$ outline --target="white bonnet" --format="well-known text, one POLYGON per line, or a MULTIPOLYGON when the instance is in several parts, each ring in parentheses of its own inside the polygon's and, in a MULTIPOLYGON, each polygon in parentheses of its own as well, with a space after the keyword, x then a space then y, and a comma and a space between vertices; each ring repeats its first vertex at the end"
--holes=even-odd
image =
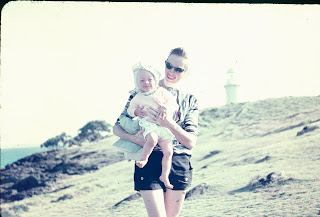
POLYGON ((160 79, 161 74, 160 73, 160 72, 150 65, 143 64, 140 62, 139 62, 135 64, 132 69, 134 74, 135 89, 131 92, 140 92, 139 85, 138 87, 137 75, 140 70, 144 70, 148 71, 153 74, 153 75, 155 79, 155 83, 157 87, 160 79))

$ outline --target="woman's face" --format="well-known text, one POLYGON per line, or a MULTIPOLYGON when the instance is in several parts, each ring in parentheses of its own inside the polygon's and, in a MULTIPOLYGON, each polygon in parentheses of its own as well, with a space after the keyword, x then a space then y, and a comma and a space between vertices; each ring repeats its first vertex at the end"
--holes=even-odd
POLYGON ((187 68, 187 59, 184 58, 180 56, 174 55, 170 55, 167 60, 168 64, 171 65, 171 69, 168 69, 167 65, 165 68, 165 79, 166 83, 171 84, 173 84, 172 85, 177 83, 185 76, 187 68), (184 70, 184 71, 180 73, 175 69, 180 68, 184 70))
POLYGON ((144 92, 154 91, 152 90, 154 90, 156 86, 155 82, 155 78, 154 78, 153 74, 146 70, 140 70, 138 73, 137 78, 139 89, 144 92))

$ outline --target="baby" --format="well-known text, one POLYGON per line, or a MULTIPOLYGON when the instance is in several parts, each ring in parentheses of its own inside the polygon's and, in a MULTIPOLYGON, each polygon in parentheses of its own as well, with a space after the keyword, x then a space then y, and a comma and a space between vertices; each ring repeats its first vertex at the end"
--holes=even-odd
POLYGON ((175 98, 170 92, 163 88, 158 86, 158 82, 160 78, 160 73, 152 67, 138 63, 134 65, 133 69, 136 87, 134 91, 137 93, 131 101, 127 111, 130 116, 134 117, 138 117, 140 126, 142 129, 138 134, 142 133, 147 142, 143 145, 142 158, 140 161, 136 161, 136 165, 142 169, 147 163, 150 155, 157 143, 161 148, 163 153, 162 164, 162 173, 159 178, 164 184, 168 188, 172 189, 173 187, 169 180, 169 175, 171 167, 173 151, 172 144, 174 137, 170 130, 164 127, 162 127, 154 123, 154 117, 149 117, 145 111, 148 107, 153 109, 159 111, 159 106, 166 108, 168 116, 172 116, 179 108, 175 98))

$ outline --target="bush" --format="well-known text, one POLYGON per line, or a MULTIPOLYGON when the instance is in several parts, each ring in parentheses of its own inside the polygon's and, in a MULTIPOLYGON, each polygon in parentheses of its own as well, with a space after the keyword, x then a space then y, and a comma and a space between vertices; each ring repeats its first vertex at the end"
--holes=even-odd
POLYGON ((79 128, 79 133, 74 139, 75 141, 80 142, 88 141, 91 142, 95 141, 108 137, 111 133, 111 131, 112 125, 109 124, 104 121, 96 120, 97 121, 92 121, 87 123, 85 126, 80 129, 79 128))
POLYGON ((67 135, 64 131, 62 134, 52 138, 48 139, 47 141, 42 144, 41 143, 41 148, 45 147, 46 148, 50 148, 57 149, 61 147, 65 147, 68 143, 71 138, 71 136, 67 135))
POLYGON ((41 148, 45 147, 46 148, 58 149, 59 148, 64 148, 75 145, 79 145, 83 142, 93 142, 107 137, 111 135, 111 133, 112 125, 109 124, 104 121, 95 120, 97 121, 92 121, 87 123, 85 126, 80 129, 79 128, 79 132, 77 136, 73 138, 64 132, 62 134, 55 137, 49 139, 41 145, 41 148))

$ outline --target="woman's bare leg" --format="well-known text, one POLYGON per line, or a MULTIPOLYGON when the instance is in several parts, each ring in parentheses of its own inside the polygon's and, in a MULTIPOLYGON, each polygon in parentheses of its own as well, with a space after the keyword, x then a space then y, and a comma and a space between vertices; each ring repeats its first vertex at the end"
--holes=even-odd
POLYGON ((136 165, 141 168, 142 168, 147 164, 148 160, 149 157, 153 149, 157 143, 158 141, 158 135, 154 132, 150 132, 146 137, 146 142, 144 146, 143 147, 142 153, 142 157, 141 161, 136 161, 136 165))
POLYGON ((165 185, 167 188, 172 189, 173 187, 169 180, 169 175, 171 167, 172 161, 173 149, 172 144, 172 140, 162 140, 158 142, 159 146, 160 146, 163 153, 162 164, 162 173, 160 177, 159 178, 165 185))
POLYGON ((182 208, 185 199, 186 191, 184 190, 173 190, 167 189, 166 193, 165 191, 164 194, 165 205, 166 213, 167 217, 178 217, 182 208))
POLYGON ((160 190, 141 190, 140 192, 144 201, 145 206, 149 217, 167 217, 166 212, 164 201, 164 194, 162 189, 158 189, 160 190))

